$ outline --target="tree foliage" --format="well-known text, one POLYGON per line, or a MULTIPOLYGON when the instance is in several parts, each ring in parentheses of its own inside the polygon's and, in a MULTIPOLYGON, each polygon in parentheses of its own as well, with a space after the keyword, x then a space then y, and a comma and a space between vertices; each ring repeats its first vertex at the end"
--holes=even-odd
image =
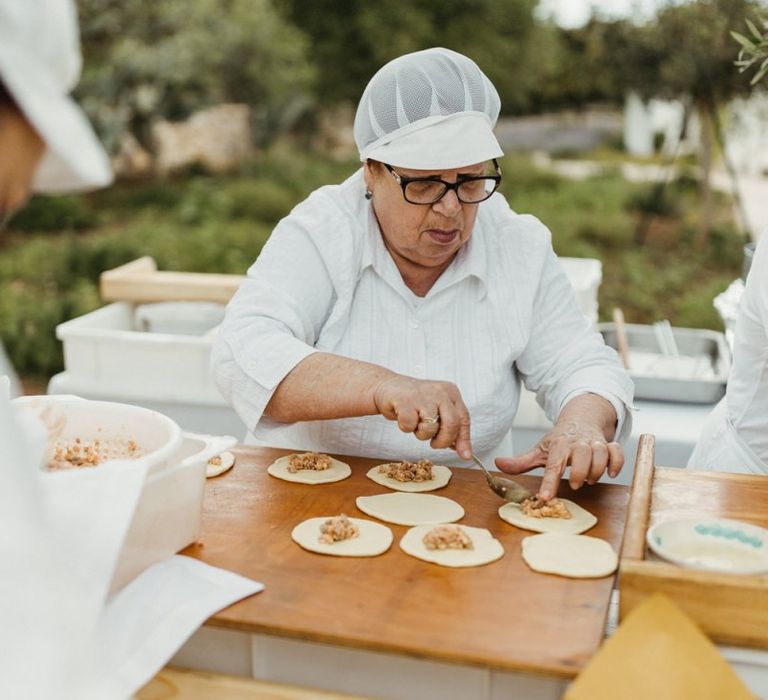
POLYGON ((317 68, 316 94, 322 103, 356 102, 370 78, 383 64, 402 54, 439 45, 460 52, 474 59, 496 86, 502 99, 502 110, 507 112, 526 108, 531 90, 542 77, 552 57, 551 32, 537 23, 533 14, 537 0, 440 0, 389 0, 384 3, 373 3, 366 0, 283 0, 286 16, 311 38, 310 57, 317 68))
POLYGON ((670 97, 689 95, 695 102, 702 101, 718 104, 750 91, 749 84, 733 69, 734 45, 730 32, 734 26, 743 26, 747 18, 754 15, 760 5, 754 0, 697 0, 682 5, 667 7, 658 14, 656 30, 658 38, 658 50, 661 56, 657 94, 670 97))
POLYGON ((749 30, 748 36, 735 32, 730 32, 734 38, 741 46, 737 62, 741 73, 754 67, 758 68, 750 83, 753 86, 768 75, 768 20, 763 20, 759 26, 747 19, 746 23, 749 30))
POLYGON ((79 0, 81 32, 86 70, 76 93, 109 145, 113 145, 126 127, 142 140, 146 125, 155 117, 182 118, 197 109, 227 101, 246 102, 253 108, 255 133, 263 139, 291 123, 305 102, 313 71, 306 59, 306 41, 304 35, 276 12, 270 0, 196 0, 189 2, 142 0, 79 0))

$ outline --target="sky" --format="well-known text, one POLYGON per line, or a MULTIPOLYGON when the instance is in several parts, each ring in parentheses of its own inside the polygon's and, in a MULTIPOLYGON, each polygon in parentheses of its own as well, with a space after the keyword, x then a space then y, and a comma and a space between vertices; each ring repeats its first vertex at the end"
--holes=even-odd
POLYGON ((611 18, 630 17, 636 15, 640 17, 649 17, 653 15, 656 9, 665 4, 665 0, 540 0, 538 12, 542 16, 553 16, 559 25, 569 28, 579 27, 586 23, 591 13, 592 8, 598 9, 601 15, 611 18))

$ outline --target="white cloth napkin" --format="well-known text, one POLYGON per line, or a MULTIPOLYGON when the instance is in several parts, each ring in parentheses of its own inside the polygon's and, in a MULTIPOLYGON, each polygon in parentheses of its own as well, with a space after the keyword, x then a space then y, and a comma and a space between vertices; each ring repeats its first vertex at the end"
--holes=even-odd
POLYGON ((263 584, 184 556, 176 556, 152 566, 127 586, 113 595, 105 607, 100 619, 97 637, 100 647, 100 664, 105 670, 100 682, 103 689, 102 697, 126 697, 141 687, 153 677, 202 623, 215 612, 243 598, 263 590, 263 584))
POLYGON ((123 542, 141 492, 148 465, 142 459, 111 463, 103 468, 43 474, 39 468, 46 441, 45 430, 27 418, 23 429, 8 400, 0 396, 0 698, 101 700, 127 697, 153 676, 202 622, 215 611, 263 588, 261 584, 181 556, 154 565, 107 601, 107 593, 123 542))

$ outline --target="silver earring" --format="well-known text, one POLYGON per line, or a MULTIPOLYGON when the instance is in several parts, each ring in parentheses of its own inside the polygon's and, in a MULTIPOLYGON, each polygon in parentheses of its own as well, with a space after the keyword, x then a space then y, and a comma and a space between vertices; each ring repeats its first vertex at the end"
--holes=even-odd
POLYGON ((366 200, 371 200, 373 196, 373 194, 370 190, 366 189, 364 196, 366 200))

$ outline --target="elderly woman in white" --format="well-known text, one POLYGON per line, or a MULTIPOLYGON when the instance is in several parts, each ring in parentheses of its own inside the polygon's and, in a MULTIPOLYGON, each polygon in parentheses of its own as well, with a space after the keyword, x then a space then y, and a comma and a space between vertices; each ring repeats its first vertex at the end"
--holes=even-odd
POLYGON ((549 230, 534 217, 515 214, 497 190, 502 176, 496 158, 504 155, 492 131, 501 105, 495 88, 473 61, 455 52, 437 48, 402 56, 381 68, 366 87, 357 110, 354 131, 363 167, 342 184, 319 188, 279 223, 227 310, 211 359, 217 384, 259 443, 389 459, 468 460, 473 451, 511 474, 545 466, 540 496, 551 499, 567 466, 573 487, 595 482, 606 472, 615 477, 625 461, 618 440, 629 432, 632 385, 616 358, 584 317, 551 246, 549 230), (505 441, 517 408, 522 378, 556 425, 531 452, 513 458, 505 441))

